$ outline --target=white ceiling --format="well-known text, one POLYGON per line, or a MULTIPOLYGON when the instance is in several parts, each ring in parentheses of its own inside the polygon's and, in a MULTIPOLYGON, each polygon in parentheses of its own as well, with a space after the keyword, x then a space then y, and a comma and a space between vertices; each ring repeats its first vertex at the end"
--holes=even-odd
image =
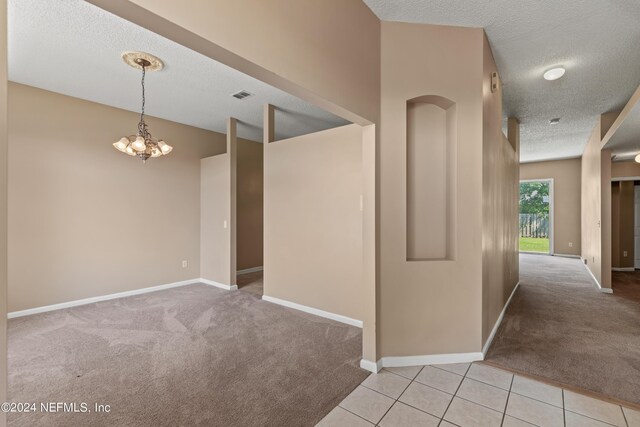
POLYGON ((518 117, 521 121, 521 162, 581 156, 599 114, 622 109, 640 83, 640 0, 363 0, 383 20, 486 28, 504 87, 504 115, 518 117), (541 77, 545 70, 560 64, 567 69, 565 77, 553 82, 546 81, 541 77), (551 126, 547 121, 557 117, 561 118, 560 124, 551 126))
POLYGON ((276 138, 281 139, 343 125, 348 122, 308 103, 164 38, 81 0, 8 0, 8 16, 9 80, 16 82, 136 112, 140 110, 140 84, 141 72, 125 65, 120 53, 130 50, 144 51, 160 57, 165 63, 165 69, 160 72, 148 73, 146 80, 147 95, 146 112, 150 115, 214 131, 226 132, 226 117, 233 116, 239 120, 238 133, 240 137, 260 141, 262 137, 262 105, 268 102, 276 106, 276 138), (241 90, 246 90, 255 95, 244 100, 237 100, 229 95, 241 90))

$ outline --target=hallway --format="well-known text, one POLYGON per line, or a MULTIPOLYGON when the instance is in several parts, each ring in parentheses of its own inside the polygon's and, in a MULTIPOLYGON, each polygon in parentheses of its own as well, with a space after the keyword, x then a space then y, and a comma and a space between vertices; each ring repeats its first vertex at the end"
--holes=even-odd
POLYGON ((520 286, 513 297, 486 357, 487 362, 522 373, 542 377, 565 386, 574 387, 640 405, 640 294, 635 287, 640 285, 631 281, 614 281, 614 294, 600 293, 579 259, 520 254, 520 286))

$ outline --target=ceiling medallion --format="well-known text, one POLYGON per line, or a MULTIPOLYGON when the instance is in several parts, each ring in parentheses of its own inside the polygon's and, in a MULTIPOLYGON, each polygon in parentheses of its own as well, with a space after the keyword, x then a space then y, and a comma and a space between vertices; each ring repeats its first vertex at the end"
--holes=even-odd
POLYGON ((131 156, 139 157, 145 163, 148 158, 153 157, 158 157, 169 154, 173 148, 160 139, 154 138, 148 130, 148 127, 144 120, 145 100, 145 76, 147 71, 157 71, 162 70, 164 64, 160 59, 152 55, 141 52, 124 52, 122 55, 124 62, 133 67, 142 70, 142 77, 141 81, 142 93, 142 103, 140 119, 137 134, 123 137, 113 144, 116 149, 131 156))

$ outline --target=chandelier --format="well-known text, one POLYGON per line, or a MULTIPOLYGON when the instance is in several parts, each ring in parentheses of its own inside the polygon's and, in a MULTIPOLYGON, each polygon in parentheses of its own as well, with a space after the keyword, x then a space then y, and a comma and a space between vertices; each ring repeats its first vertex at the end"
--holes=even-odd
POLYGON ((144 120, 145 108, 145 77, 147 70, 154 71, 162 69, 163 65, 161 60, 152 55, 140 52, 125 52, 122 56, 123 60, 129 65, 142 71, 141 88, 142 86, 142 103, 140 119, 137 134, 123 137, 112 145, 117 149, 126 154, 140 158, 144 164, 149 157, 154 158, 169 154, 173 148, 165 142, 152 136, 144 120))

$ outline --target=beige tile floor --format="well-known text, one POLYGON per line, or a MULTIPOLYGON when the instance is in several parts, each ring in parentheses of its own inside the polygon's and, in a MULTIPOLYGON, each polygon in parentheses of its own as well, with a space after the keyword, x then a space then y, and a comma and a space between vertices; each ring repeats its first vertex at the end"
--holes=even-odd
POLYGON ((380 373, 371 375, 323 419, 316 425, 323 427, 353 427, 378 425, 384 427, 436 426, 485 427, 515 427, 538 426, 595 427, 599 426, 640 427, 640 411, 634 410, 542 383, 482 364, 475 363, 391 368, 384 368, 380 373))

